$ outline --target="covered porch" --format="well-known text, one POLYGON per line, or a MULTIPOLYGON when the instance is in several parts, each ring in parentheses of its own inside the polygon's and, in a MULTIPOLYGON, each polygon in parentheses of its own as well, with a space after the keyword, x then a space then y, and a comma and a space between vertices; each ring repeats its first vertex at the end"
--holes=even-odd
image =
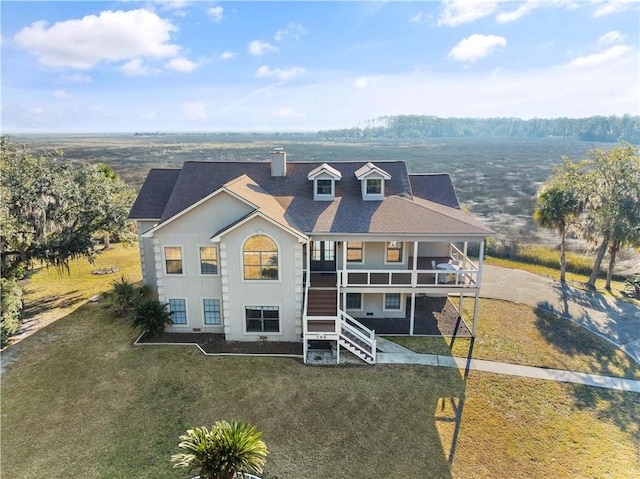
MULTIPOLYGON (((415 298, 415 306, 413 330, 413 336, 473 337, 472 329, 464 320, 456 307, 448 297, 437 297, 421 296, 415 298)), ((411 332, 411 315, 410 298, 406 299, 405 318, 378 318, 356 317, 358 321, 368 328, 374 330, 376 335, 389 335, 408 336, 411 332)))

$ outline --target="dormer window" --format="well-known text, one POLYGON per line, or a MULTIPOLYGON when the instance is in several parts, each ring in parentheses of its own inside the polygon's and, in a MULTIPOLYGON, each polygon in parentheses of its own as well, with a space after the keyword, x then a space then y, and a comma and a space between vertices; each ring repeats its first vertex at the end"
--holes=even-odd
POLYGON ((334 197, 334 179, 316 179, 315 184, 316 184, 315 193, 316 196, 329 196, 334 197))
POLYGON ((335 182, 341 179, 341 173, 336 169, 325 163, 322 164, 308 173, 308 179, 313 181, 313 186, 314 200, 319 201, 333 201, 335 198, 335 191, 336 187, 335 182))
POLYGON ((382 196, 382 178, 368 178, 364 181, 366 181, 366 193, 369 197, 371 195, 375 195, 382 196))
POLYGON ((371 163, 367 163, 355 172, 357 179, 361 181, 362 187, 362 198, 366 201, 381 201, 384 197, 384 192, 385 180, 391 179, 391 176, 385 171, 371 163))

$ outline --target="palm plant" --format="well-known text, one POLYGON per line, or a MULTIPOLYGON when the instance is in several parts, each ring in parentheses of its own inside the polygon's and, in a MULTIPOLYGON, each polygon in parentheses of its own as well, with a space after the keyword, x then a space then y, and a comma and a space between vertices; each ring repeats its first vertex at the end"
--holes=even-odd
POLYGON ((138 286, 128 281, 123 277, 118 281, 114 281, 112 289, 108 295, 108 306, 114 315, 118 317, 126 316, 134 307, 146 297, 149 292, 149 289, 147 285, 138 286))
POLYGON ((181 441, 178 446, 188 452, 173 455, 171 460, 176 463, 174 467, 189 467, 189 472, 198 471, 200 479, 233 479, 244 473, 257 474, 262 473, 268 452, 266 444, 260 439, 262 433, 256 431, 254 427, 247 423, 236 421, 230 423, 226 421, 217 421, 209 431, 206 427, 198 427, 188 430, 185 435, 180 436, 181 441))
POLYGON ((542 227, 556 230, 560 237, 560 281, 565 283, 566 259, 566 253, 565 242, 567 231, 571 223, 575 220, 582 210, 583 206, 576 192, 567 185, 558 182, 547 185, 542 191, 538 197, 538 201, 537 206, 534 212, 534 219, 537 224, 542 227))
POLYGON ((143 331, 148 331, 151 336, 155 336, 164 331, 165 327, 171 324, 172 320, 171 314, 167 308, 166 304, 160 303, 158 300, 152 299, 139 302, 134 308, 129 320, 130 324, 133 328, 137 328, 143 331))

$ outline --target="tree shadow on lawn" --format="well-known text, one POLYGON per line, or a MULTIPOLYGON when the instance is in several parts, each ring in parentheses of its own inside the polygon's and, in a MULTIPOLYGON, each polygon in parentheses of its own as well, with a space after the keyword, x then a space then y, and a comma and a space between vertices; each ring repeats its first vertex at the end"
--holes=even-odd
POLYGON ((43 313, 57 309, 65 309, 77 305, 78 303, 86 301, 86 299, 78 289, 67 293, 62 296, 49 296, 33 301, 25 301, 24 310, 24 318, 27 320, 31 319, 43 313))
MULTIPOLYGON (((627 378, 639 378, 639 367, 628 355, 616 355, 617 348, 593 336, 593 333, 576 324, 553 313, 549 312, 550 306, 542 304, 542 309, 536 309, 536 325, 547 342, 566 354, 572 356, 582 355, 588 357, 590 366, 593 374, 618 377, 623 376, 627 378)), ((630 434, 636 441, 640 441, 640 426, 636 419, 640 416, 640 395, 630 392, 605 389, 585 385, 571 384, 567 386, 572 394, 575 407, 579 409, 595 410, 600 418, 612 422, 621 430, 630 434)))
MULTIPOLYGON (((548 343, 563 353, 572 356, 583 356, 588 363, 592 374, 619 377, 624 377, 637 379, 640 374, 640 367, 629 355, 616 355, 617 351, 623 352, 613 342, 614 332, 606 335, 594 327, 594 321, 587 312, 583 311, 579 317, 568 318, 554 309, 553 305, 546 301, 539 303, 535 310, 536 320, 535 325, 548 343)), ((624 329, 621 334, 627 334, 624 329)), ((630 338, 623 337, 622 341, 630 338)))
POLYGON ((575 407, 582 410, 593 410, 597 411, 597 416, 601 419, 611 422, 622 431, 630 435, 636 443, 640 443, 640 425, 637 420, 640 416, 640 394, 632 392, 605 389, 582 385, 573 384, 569 386, 572 393, 575 407))

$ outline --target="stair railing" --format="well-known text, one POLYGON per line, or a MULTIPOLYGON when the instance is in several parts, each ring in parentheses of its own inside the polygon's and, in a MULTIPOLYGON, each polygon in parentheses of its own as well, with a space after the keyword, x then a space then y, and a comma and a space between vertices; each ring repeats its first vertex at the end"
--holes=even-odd
POLYGON ((376 360, 376 346, 375 331, 368 328, 347 314, 347 313, 339 309, 338 313, 340 317, 341 329, 340 337, 347 342, 353 347, 358 349, 371 358, 374 363, 376 360), (345 335, 345 332, 347 332, 366 345, 368 349, 364 347, 345 335))

